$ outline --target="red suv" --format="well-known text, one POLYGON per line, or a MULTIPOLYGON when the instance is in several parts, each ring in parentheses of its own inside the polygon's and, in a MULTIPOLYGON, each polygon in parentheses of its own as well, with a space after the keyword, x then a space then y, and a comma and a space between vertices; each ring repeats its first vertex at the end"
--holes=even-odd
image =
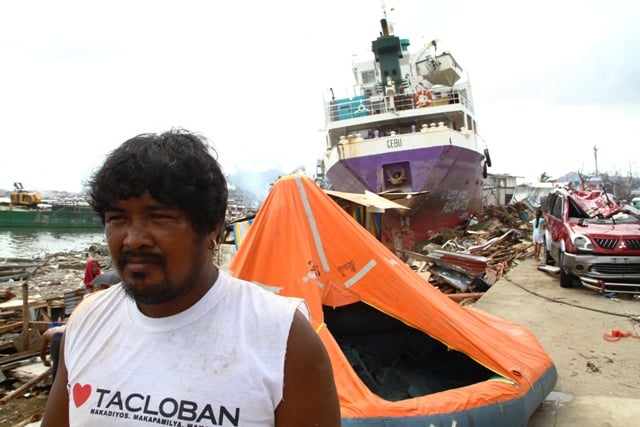
POLYGON ((612 197, 604 191, 575 191, 564 189, 558 189, 547 196, 545 218, 546 222, 545 237, 545 263, 558 266, 560 270, 560 286, 565 287, 572 287, 576 278, 584 286, 602 292, 611 292, 640 294, 640 218, 616 204, 612 197))

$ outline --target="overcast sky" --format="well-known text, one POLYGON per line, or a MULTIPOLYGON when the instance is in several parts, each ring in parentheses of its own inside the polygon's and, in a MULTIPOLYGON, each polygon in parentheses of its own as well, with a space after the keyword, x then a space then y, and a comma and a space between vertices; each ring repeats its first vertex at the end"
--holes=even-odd
MULTIPOLYGON (((377 0, 269 1, 57 1, 0 2, 0 97, 1 145, 0 188, 10 188, 18 180, 28 189, 81 191, 83 182, 111 150, 133 135, 182 127, 205 134, 216 148, 224 170, 278 168, 290 172, 302 164, 311 169, 324 150, 322 101, 326 88, 351 85, 351 54, 367 52, 380 30, 381 2, 377 0)), ((411 39, 410 51, 433 39, 440 39, 470 76, 479 130, 490 150, 493 163, 490 173, 507 173, 533 180, 544 172, 555 177, 570 171, 595 172, 594 146, 598 147, 599 172, 640 175, 640 152, 637 129, 640 124, 640 2, 633 0, 590 1, 542 0, 531 2, 458 0, 454 1, 386 0, 398 37, 411 39)))

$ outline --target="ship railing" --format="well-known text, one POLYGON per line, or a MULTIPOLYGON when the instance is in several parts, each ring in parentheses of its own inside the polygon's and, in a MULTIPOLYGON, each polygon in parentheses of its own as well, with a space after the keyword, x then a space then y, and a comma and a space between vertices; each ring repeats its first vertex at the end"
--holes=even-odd
POLYGON ((425 103, 420 104, 416 98, 416 93, 399 94, 392 97, 386 97, 381 94, 371 95, 372 96, 359 95, 352 97, 333 99, 325 103, 325 112, 327 121, 336 121, 361 117, 377 114, 407 110, 412 110, 458 104, 472 110, 470 99, 465 95, 467 91, 463 91, 451 88, 447 88, 442 90, 435 89, 431 91, 431 95, 432 99, 425 103))

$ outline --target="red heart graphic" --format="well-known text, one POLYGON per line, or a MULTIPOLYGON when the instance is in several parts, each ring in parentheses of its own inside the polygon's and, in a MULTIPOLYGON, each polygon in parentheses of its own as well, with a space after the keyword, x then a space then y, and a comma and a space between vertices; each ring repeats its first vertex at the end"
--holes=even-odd
POLYGON ((87 401, 91 394, 92 389, 89 384, 82 386, 77 382, 73 387, 73 399, 76 407, 80 407, 82 405, 87 401))

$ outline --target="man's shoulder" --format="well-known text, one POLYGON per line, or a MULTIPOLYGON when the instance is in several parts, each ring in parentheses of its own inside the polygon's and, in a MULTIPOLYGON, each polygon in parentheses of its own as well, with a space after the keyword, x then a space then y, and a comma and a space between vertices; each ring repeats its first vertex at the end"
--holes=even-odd
POLYGON ((291 297, 281 295, 280 293, 284 287, 281 286, 249 281, 226 274, 225 273, 227 283, 237 289, 243 289, 248 292, 260 295, 266 298, 273 298, 277 300, 286 299, 296 299, 291 297))
POLYGON ((122 305, 121 302, 125 295, 121 288, 121 285, 114 285, 107 289, 87 294, 80 304, 73 309, 70 320, 77 317, 85 317, 99 311, 101 307, 110 307, 122 305))
POLYGON ((237 292, 252 296, 253 298, 262 300, 263 304, 276 308, 276 311, 286 310, 287 307, 294 309, 299 309, 304 315, 308 317, 308 310, 303 299, 295 297, 285 296, 278 293, 282 291, 283 287, 267 284, 249 281, 235 277, 227 273, 221 274, 225 284, 228 288, 233 289, 237 292))
POLYGON ((116 284, 118 285, 113 285, 108 288, 101 290, 96 291, 86 294, 83 299, 83 303, 99 304, 100 303, 110 299, 117 298, 122 295, 121 288, 121 284, 116 284))

